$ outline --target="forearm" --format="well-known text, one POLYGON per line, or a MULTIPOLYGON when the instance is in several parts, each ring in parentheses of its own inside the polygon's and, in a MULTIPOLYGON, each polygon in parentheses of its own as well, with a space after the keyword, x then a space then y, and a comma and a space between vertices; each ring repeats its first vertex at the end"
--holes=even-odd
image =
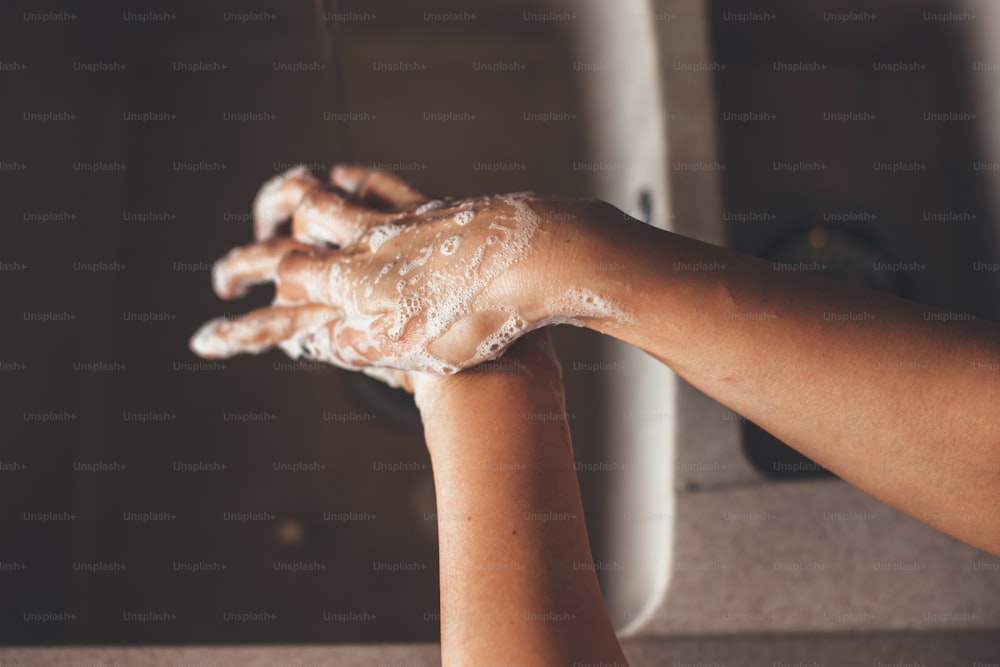
POLYGON ((427 443, 431 453, 437 495, 441 574, 441 639, 444 664, 568 665, 578 663, 626 664, 603 604, 592 564, 560 387, 553 387, 550 377, 534 377, 527 367, 524 372, 474 372, 441 380, 448 388, 434 387, 435 401, 420 401, 427 443))
POLYGON ((1000 551, 1000 381, 1000 338, 996 324, 941 320, 932 308, 807 275, 777 269, 770 263, 631 222, 602 223, 587 245, 593 264, 622 269, 587 273, 587 288, 625 304, 631 320, 591 320, 592 327, 638 346, 662 360, 695 386, 859 487, 947 533, 993 551, 1000 551))

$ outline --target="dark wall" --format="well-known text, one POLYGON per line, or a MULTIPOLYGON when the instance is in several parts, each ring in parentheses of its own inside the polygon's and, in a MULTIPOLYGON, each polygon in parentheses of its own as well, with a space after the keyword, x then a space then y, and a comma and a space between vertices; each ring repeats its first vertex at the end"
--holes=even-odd
MULTIPOLYGON (((716 0, 712 4, 712 36, 716 61, 727 66, 716 74, 725 195, 725 226, 730 246, 761 257, 964 314, 992 320, 1000 316, 1000 273, 980 267, 992 263, 998 238, 985 193, 996 184, 996 173, 976 166, 986 160, 980 146, 985 118, 976 118, 975 87, 994 87, 995 74, 974 69, 966 29, 976 19, 940 20, 942 16, 964 15, 952 2, 807 3, 778 0, 748 6, 740 1, 716 0)), ((745 451, 763 474, 788 481, 830 475, 750 422, 743 423, 745 451)))
MULTIPOLYGON (((0 642, 232 642, 433 640, 438 633, 435 505, 428 461, 411 401, 365 377, 293 362, 276 352, 206 365, 187 350, 187 339, 203 320, 225 313, 235 315, 269 302, 271 288, 262 288, 243 301, 223 304, 210 291, 209 265, 231 247, 251 241, 250 203, 260 183, 300 161, 320 169, 337 161, 390 162, 428 191, 454 195, 530 189, 570 196, 586 194, 586 175, 568 168, 583 148, 576 126, 523 126, 519 116, 529 98, 546 107, 574 109, 572 82, 562 74, 568 55, 560 35, 522 24, 517 7, 485 3, 474 27, 426 22, 412 3, 343 3, 336 11, 378 16, 373 20, 317 21, 317 5, 307 2, 203 3, 154 8, 154 21, 135 20, 133 3, 94 3, 53 13, 9 2, 1 10, 0 196, 6 237, 0 244, 2 311, 0 446, 0 642), (497 77, 473 73, 471 61, 515 56, 532 64, 528 73, 497 77), (525 172, 496 174, 469 169, 473 160, 515 160, 529 166, 525 172), (477 111, 478 122, 427 124, 424 111, 477 111), (375 61, 431 63, 428 73, 374 73, 375 61), (268 120, 232 121, 226 113, 270 113, 268 120), (306 463, 306 472, 275 471, 275 465, 306 463), (363 115, 357 122, 336 120, 345 111, 363 115)), ((584 407, 595 397, 571 389, 571 400, 584 407)), ((563 348, 586 355, 586 339, 563 348)), ((599 415, 574 427, 592 431, 599 415)))

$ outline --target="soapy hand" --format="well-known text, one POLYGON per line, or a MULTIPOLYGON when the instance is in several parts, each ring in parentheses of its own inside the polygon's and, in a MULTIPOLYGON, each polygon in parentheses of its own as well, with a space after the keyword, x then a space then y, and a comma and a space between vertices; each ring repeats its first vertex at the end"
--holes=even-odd
POLYGON ((577 323, 577 316, 615 316, 613 306, 586 292, 570 290, 553 293, 555 266, 545 250, 566 239, 565 224, 582 203, 544 201, 526 193, 457 200, 427 198, 393 174, 356 167, 334 167, 326 184, 301 167, 274 178, 260 190, 254 205, 256 243, 234 250, 216 264, 212 277, 217 294, 226 299, 243 295, 251 284, 274 281, 277 289, 273 305, 232 320, 221 318, 206 323, 191 340, 191 349, 205 358, 229 357, 241 353, 258 353, 279 345, 292 357, 306 357, 371 374, 393 384, 410 384, 388 369, 449 374, 501 355, 509 344, 528 331, 554 322, 577 323), (292 238, 276 236, 280 224, 291 217, 292 238))

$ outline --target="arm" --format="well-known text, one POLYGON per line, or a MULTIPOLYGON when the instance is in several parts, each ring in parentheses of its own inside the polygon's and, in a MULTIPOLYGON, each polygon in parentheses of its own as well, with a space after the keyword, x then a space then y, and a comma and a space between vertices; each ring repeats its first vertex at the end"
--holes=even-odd
POLYGON ((518 340, 502 360, 504 370, 492 372, 473 370, 450 377, 427 376, 414 384, 432 460, 437 497, 441 575, 442 656, 444 665, 515 664, 521 665, 626 664, 603 604, 588 543, 565 412, 559 367, 544 335, 535 334, 518 340))
MULTIPOLYGON (((196 352, 210 357, 265 350, 279 344, 292 354, 304 353, 356 369, 374 355, 395 356, 396 363, 363 368, 372 376, 414 392, 422 416, 433 465, 439 511, 443 659, 449 665, 518 664, 529 665, 626 664, 601 598, 586 532, 565 411, 559 365, 544 332, 518 339, 493 373, 483 368, 446 376, 420 372, 402 361, 413 359, 465 367, 476 354, 477 342, 459 339, 443 358, 417 337, 371 336, 372 311, 390 307, 381 320, 395 325, 402 311, 446 310, 431 297, 449 296, 452 305, 468 302, 473 290, 446 270, 461 267, 474 283, 501 272, 525 250, 519 216, 531 212, 518 200, 505 201, 507 214, 457 236, 475 215, 472 205, 459 204, 462 223, 441 226, 412 213, 424 204, 432 212, 445 207, 445 201, 432 202, 391 174, 355 168, 334 168, 334 188, 322 185, 304 169, 295 169, 264 186, 255 204, 257 244, 231 252, 216 268, 214 286, 220 296, 234 298, 258 282, 276 282, 275 305, 237 321, 209 323, 191 343, 196 352), (292 213, 293 239, 274 235, 280 222, 292 213), (374 294, 379 282, 395 287, 388 298, 374 294), (412 237, 394 249, 387 241, 399 233, 412 237), (423 281, 431 284, 432 293, 413 294, 423 281), (392 250, 373 263, 370 254, 380 248, 392 250), (330 240, 349 251, 347 255, 326 248, 330 240), (348 277, 356 259, 363 260, 355 278, 348 277), (391 280, 383 280, 387 266, 396 269, 391 280), (400 224, 411 217, 420 225, 400 224), (382 212, 364 207, 373 202, 382 212)), ((488 309, 484 320, 511 319, 507 303, 497 303, 498 311, 488 309)), ((498 342, 489 354, 497 357, 511 341, 498 342)))
POLYGON ((333 190, 295 173, 262 189, 256 218, 277 220, 291 215, 296 244, 313 249, 290 251, 258 228, 258 244, 232 252, 216 266, 216 289, 223 298, 238 295, 248 284, 275 279, 278 285, 276 304, 236 323, 221 319, 206 324, 191 343, 197 353, 210 357, 262 351, 276 345, 349 368, 419 370, 447 374, 499 356, 510 342, 530 329, 564 321, 588 327, 636 345, 667 364, 688 381, 862 489, 942 531, 1000 555, 1000 359, 1000 326, 978 321, 944 321, 935 309, 808 275, 777 270, 760 260, 649 227, 600 202, 548 201, 525 194, 429 202, 384 172, 339 170, 333 173, 333 190), (829 316, 867 312, 867 321, 837 321, 829 316), (373 199, 408 204, 390 208, 366 206, 373 199), (340 248, 315 250, 315 243, 335 243, 340 248))
POLYGON ((632 317, 622 320, 589 318, 586 325, 642 348, 671 367, 692 384, 860 488, 948 534, 994 553, 1000 553, 1000 352, 1000 326, 982 321, 949 321, 936 309, 814 276, 775 269, 771 263, 645 226, 607 207, 575 250, 577 263, 625 266, 625 271, 580 273, 567 280, 626 304, 632 317), (846 313, 868 319, 836 319, 846 313))

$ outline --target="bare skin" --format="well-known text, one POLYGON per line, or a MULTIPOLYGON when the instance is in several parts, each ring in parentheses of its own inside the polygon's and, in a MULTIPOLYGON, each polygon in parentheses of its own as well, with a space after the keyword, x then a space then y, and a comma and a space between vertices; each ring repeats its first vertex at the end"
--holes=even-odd
POLYGON ((597 320, 587 325, 646 350, 698 388, 861 489, 941 531, 994 554, 1000 554, 1000 386, 995 369, 1000 367, 1000 325, 984 321, 948 319, 952 315, 923 305, 805 274, 791 274, 763 261, 635 223, 610 222, 610 214, 592 225, 587 255, 636 268, 624 275, 592 274, 589 288, 627 300, 636 314, 635 320, 613 328, 597 320), (838 316, 865 313, 872 319, 839 321, 838 316), (756 313, 756 319, 740 318, 745 313, 756 313))
MULTIPOLYGON (((494 369, 487 364, 458 374, 439 375, 416 370, 368 368, 378 378, 413 392, 425 427, 425 440, 432 458, 438 509, 441 585, 442 665, 511 665, 538 666, 586 664, 627 665, 603 602, 589 545, 565 412, 561 370, 546 332, 538 331, 517 340, 494 369)), ((241 295, 249 285, 273 279, 284 254, 311 251, 318 240, 297 232, 298 240, 273 236, 277 225, 265 218, 257 227, 261 242, 229 254, 223 263, 228 271, 216 272, 216 291, 227 297, 241 295)), ((278 305, 222 329, 223 334, 240 331, 242 345, 259 346, 292 337, 299 328, 325 321, 330 308, 306 303, 281 281, 275 303, 299 302, 296 306, 278 305)), ((352 170, 334 173, 354 199, 399 212, 423 204, 427 199, 393 176, 374 171, 370 180, 352 170)), ((294 175, 290 186, 302 189, 304 176, 294 175)))
POLYGON ((544 330, 525 336, 514 343, 494 371, 481 367, 450 376, 420 375, 414 382, 432 464, 437 496, 441 577, 441 633, 443 665, 627 665, 605 609, 590 553, 565 410, 561 372, 544 330))
MULTIPOLYGON (((393 211, 387 193, 404 192, 391 175, 369 176, 348 167, 332 174, 334 196, 314 196, 304 209, 295 203, 323 184, 303 182, 277 188, 288 214, 300 243, 342 242, 340 250, 288 252, 257 247, 253 252, 272 258, 234 280, 225 297, 278 271, 278 307, 238 323, 211 325, 193 343, 204 357, 262 351, 311 330, 306 353, 344 366, 451 372, 498 356, 516 336, 547 324, 570 321, 605 333, 644 349, 712 397, 755 422, 858 487, 946 533, 1000 555, 1000 384, 989 370, 1000 364, 1000 326, 982 321, 942 321, 944 314, 928 307, 806 275, 777 270, 768 263, 643 225, 606 204, 495 197, 445 203, 445 207, 418 213, 423 197, 406 188, 411 202, 393 211), (470 246, 484 243, 492 224, 511 225, 513 207, 526 205, 536 214, 528 251, 479 287, 465 310, 439 332, 421 314, 407 320, 398 337, 389 336, 389 318, 396 296, 425 298, 421 291, 365 296, 363 285, 374 284, 387 259, 406 264, 457 228, 456 217, 470 209, 474 215, 461 226, 470 246), (365 248, 366 233, 386 223, 407 228, 373 251, 365 248), (481 346, 513 312, 523 325, 495 348, 481 346), (384 321, 363 334, 338 322, 358 317, 384 321), (868 321, 837 321, 828 314, 870 313, 868 321), (595 266, 625 266, 623 271, 590 270, 595 266), (351 274, 347 287, 329 276, 351 274)), ((455 276, 467 267, 438 253, 434 270, 455 276)), ((228 272, 232 256, 220 265, 228 272)))
MULTIPOLYGON (((528 195, 508 195, 456 201, 429 200, 390 175, 380 172, 365 179, 343 169, 333 171, 334 184, 324 184, 296 171, 265 186, 254 209, 267 218, 256 225, 258 243, 234 250, 215 266, 214 285, 221 298, 242 296, 250 285, 273 280, 277 287, 275 304, 237 321, 216 320, 206 325, 193 341, 194 349, 204 356, 218 357, 243 352, 259 352, 280 343, 302 347, 310 357, 352 369, 376 366, 450 374, 498 356, 514 338, 551 321, 546 304, 533 305, 530 295, 541 291, 544 277, 537 248, 552 237, 541 228, 542 219, 528 195), (291 217, 294 240, 273 236, 278 216, 291 217), (348 187, 366 187, 360 196, 350 194, 348 187), (374 199, 382 204, 379 208, 363 204, 374 199)), ((581 308, 580 314, 594 314, 594 308, 581 308)))

